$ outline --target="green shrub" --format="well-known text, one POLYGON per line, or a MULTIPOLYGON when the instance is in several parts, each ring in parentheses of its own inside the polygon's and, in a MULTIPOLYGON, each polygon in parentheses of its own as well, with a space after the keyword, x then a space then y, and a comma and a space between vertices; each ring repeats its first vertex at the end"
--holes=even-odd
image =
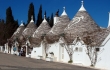
POLYGON ((52 53, 51 51, 50 54, 54 55, 53 51, 52 53))
POLYGON ((92 64, 89 66, 94 67, 94 65, 92 64))
POLYGON ((47 52, 46 54, 46 58, 48 56, 47 52))
POLYGON ((73 61, 71 60, 69 60, 68 63, 73 63, 73 61))

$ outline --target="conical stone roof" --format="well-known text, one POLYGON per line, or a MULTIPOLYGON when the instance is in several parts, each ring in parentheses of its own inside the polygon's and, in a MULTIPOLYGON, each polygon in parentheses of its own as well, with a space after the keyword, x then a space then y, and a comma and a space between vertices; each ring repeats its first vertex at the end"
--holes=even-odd
POLYGON ((74 18, 72 20, 69 24, 65 29, 65 32, 69 33, 74 34, 74 32, 81 32, 90 31, 94 31, 95 29, 99 29, 99 27, 90 16, 86 11, 78 11, 74 18))
POLYGON ((85 43, 85 45, 87 41, 85 39, 87 38, 84 38, 89 36, 90 39, 92 43, 90 43, 98 47, 99 45, 100 47, 102 43, 106 37, 105 35, 106 29, 104 28, 102 28, 100 29, 93 32, 88 33, 90 32, 84 34, 82 40, 83 38, 83 40, 85 43))
POLYGON ((48 34, 51 33, 55 35, 58 35, 63 33, 65 28, 66 28, 70 21, 69 17, 66 15, 62 15, 64 16, 59 17, 59 21, 57 21, 57 23, 52 27, 51 32, 50 30, 48 34))
POLYGON ((74 17, 70 22, 68 26, 64 29, 65 34, 71 35, 72 36, 72 40, 73 39, 78 36, 81 37, 83 36, 84 32, 92 32, 96 30, 100 29, 100 28, 95 22, 85 9, 83 6, 83 3, 81 7, 74 17))
POLYGON ((65 11, 65 7, 64 6, 64 10, 62 14, 59 18, 59 19, 49 32, 48 34, 51 33, 55 35, 58 35, 63 33, 65 28, 66 28, 68 24, 70 21, 70 20, 68 16, 65 11))
POLYGON ((107 28, 106 29, 103 36, 102 37, 104 40, 110 33, 110 26, 107 28))
POLYGON ((38 27, 34 24, 34 20, 32 23, 32 19, 30 22, 24 30, 22 34, 25 38, 32 36, 32 35, 35 31, 37 28, 38 27))
POLYGON ((47 34, 50 30, 51 28, 49 24, 46 20, 45 18, 43 21, 33 34, 32 37, 37 38, 39 38, 39 35, 41 38, 42 35, 47 34))
POLYGON ((62 34, 63 32, 64 34, 64 30, 67 26, 70 21, 69 17, 68 16, 65 11, 65 8, 62 14, 59 18, 59 19, 49 32, 47 33, 48 39, 49 40, 52 42, 53 40, 53 43, 56 39, 58 40, 60 40, 56 38, 60 38, 58 36, 62 34))
POLYGON ((32 43, 37 45, 41 43, 40 42, 42 41, 42 36, 46 35, 50 30, 51 28, 49 24, 46 20, 45 17, 44 19, 40 25, 33 34, 30 41, 31 41, 31 45, 32 43))
POLYGON ((22 33, 25 28, 25 27, 22 22, 21 24, 14 33, 11 38, 11 39, 15 40, 15 39, 20 37, 22 33))

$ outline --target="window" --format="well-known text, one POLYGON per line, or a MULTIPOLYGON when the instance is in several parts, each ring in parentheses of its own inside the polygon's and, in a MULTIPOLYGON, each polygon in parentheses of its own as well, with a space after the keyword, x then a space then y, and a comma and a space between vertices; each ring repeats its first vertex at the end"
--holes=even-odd
POLYGON ((75 50, 77 52, 82 52, 83 51, 82 47, 76 47, 75 50))
POLYGON ((82 47, 79 47, 79 52, 82 52, 82 47))
POLYGON ((75 51, 78 52, 78 47, 77 48, 76 46, 75 51))
POLYGON ((36 53, 36 51, 33 52, 36 53))
POLYGON ((100 48, 96 48, 97 53, 99 50, 100 52, 100 48))

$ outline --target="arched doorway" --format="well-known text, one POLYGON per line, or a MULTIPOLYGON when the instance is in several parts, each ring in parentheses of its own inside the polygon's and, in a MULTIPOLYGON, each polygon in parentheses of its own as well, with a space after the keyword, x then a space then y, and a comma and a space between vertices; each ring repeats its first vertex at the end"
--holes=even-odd
POLYGON ((22 50, 21 56, 26 56, 26 46, 24 46, 20 49, 22 50))

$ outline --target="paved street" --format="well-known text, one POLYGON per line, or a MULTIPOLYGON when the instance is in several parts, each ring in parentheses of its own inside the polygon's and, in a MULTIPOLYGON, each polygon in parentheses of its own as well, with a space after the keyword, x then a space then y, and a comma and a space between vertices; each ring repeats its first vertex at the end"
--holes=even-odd
POLYGON ((51 62, 47 62, 42 60, 38 60, 29 58, 17 56, 8 54, 0 53, 0 70, 94 70, 96 69, 91 69, 84 67, 80 67, 78 66, 65 64, 61 63, 51 62))

